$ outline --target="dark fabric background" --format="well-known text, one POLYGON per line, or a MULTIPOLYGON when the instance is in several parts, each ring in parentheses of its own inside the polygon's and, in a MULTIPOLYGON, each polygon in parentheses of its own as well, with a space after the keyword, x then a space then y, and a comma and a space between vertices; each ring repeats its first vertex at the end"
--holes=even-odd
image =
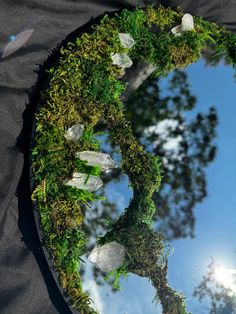
MULTIPOLYGON (((69 34, 94 18, 106 12, 116 11, 125 8, 132 8, 153 3, 155 1, 109 0, 102 1, 56 0, 0 0, 0 50, 6 45, 9 36, 20 32, 25 29, 33 28, 34 32, 28 43, 17 52, 5 59, 0 59, 0 314, 40 314, 71 313, 57 288, 47 264, 42 251, 35 224, 30 200, 28 154, 33 107, 33 100, 37 98, 37 88, 33 90, 33 97, 27 108, 25 104, 29 102, 27 93, 35 84, 38 78, 37 70, 40 64, 47 59, 51 50, 69 34)), ((199 1, 193 0, 171 0, 160 2, 167 6, 175 6, 180 5, 185 12, 204 17, 208 20, 226 25, 231 30, 236 31, 236 1, 232 0, 199 1)))

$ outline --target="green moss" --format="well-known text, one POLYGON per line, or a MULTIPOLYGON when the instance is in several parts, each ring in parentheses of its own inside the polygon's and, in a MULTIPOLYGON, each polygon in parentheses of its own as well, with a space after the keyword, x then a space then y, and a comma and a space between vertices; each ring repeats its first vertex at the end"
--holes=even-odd
POLYGON ((176 11, 170 8, 164 8, 164 7, 160 5, 159 7, 155 8, 155 6, 148 6, 147 9, 146 13, 148 24, 150 28, 153 24, 157 26, 162 30, 164 30, 166 26, 167 27, 169 28, 173 26, 174 23, 179 24, 180 24, 182 15, 181 12, 176 11))
POLYGON ((55 67, 49 70, 49 80, 40 100, 40 107, 36 115, 36 124, 32 157, 32 167, 35 186, 32 196, 38 206, 44 238, 44 242, 53 260, 54 268, 58 271, 60 284, 71 299, 71 305, 82 314, 97 313, 90 306, 92 301, 87 294, 83 292, 79 271, 80 263, 79 257, 85 253, 85 239, 81 229, 85 213, 81 209, 84 205, 99 199, 95 194, 65 185, 66 180, 70 179, 75 171, 82 172, 88 175, 100 175, 99 167, 90 166, 76 157, 76 152, 85 150, 100 151, 100 144, 93 129, 100 122, 105 126, 104 131, 112 133, 114 141, 121 149, 123 170, 128 176, 134 191, 134 197, 117 221, 111 225, 106 235, 97 240, 100 245, 114 239, 125 245, 127 255, 123 266, 106 277, 114 276, 114 286, 119 287, 119 278, 131 272, 149 278, 157 290, 156 299, 161 301, 164 313, 172 314, 179 313, 186 313, 183 296, 172 290, 167 281, 167 259, 162 235, 152 229, 152 218, 155 212, 152 195, 159 188, 161 181, 161 162, 159 158, 146 153, 133 134, 131 125, 126 117, 120 97, 126 87, 119 79, 124 73, 123 69, 112 64, 111 53, 127 53, 133 61, 144 60, 156 66, 156 75, 165 75, 174 69, 184 67, 200 58, 202 51, 210 41, 218 47, 218 53, 223 53, 234 66, 236 62, 236 36, 216 24, 207 22, 200 18, 194 18, 195 29, 177 36, 173 35, 170 30, 181 22, 182 12, 168 8, 148 6, 147 10, 137 9, 132 11, 124 10, 111 19, 106 14, 99 25, 95 25, 91 33, 86 33, 60 50, 60 58, 55 67), (74 123, 82 123, 85 127, 82 137, 76 142, 65 138, 64 134, 74 123), (135 45, 130 49, 122 47, 118 36, 120 32, 129 33, 135 39, 135 45), (160 259, 166 259, 166 268, 156 262, 160 259))

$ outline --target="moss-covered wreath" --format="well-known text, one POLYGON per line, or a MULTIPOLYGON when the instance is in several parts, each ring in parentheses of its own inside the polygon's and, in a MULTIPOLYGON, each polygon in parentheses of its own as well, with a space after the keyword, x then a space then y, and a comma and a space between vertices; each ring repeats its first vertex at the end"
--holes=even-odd
POLYGON ((101 168, 95 165, 90 165, 79 158, 77 152, 86 151, 100 151, 100 144, 95 138, 94 126, 102 122, 106 131, 110 131, 116 144, 119 145, 122 157, 122 168, 129 178, 133 191, 133 199, 118 220, 112 225, 107 233, 97 241, 99 246, 108 242, 115 241, 125 246, 126 252, 123 265, 109 274, 114 276, 116 285, 119 277, 130 272, 150 279, 156 290, 155 299, 161 302, 164 314, 187 313, 184 302, 184 297, 169 286, 167 280, 167 261, 162 235, 152 229, 152 219, 155 209, 152 199, 153 193, 159 188, 161 180, 160 167, 161 163, 159 159, 145 152, 133 135, 130 123, 126 119, 125 112, 120 97, 125 88, 119 79, 124 75, 124 68, 132 66, 132 60, 144 60, 156 67, 155 75, 163 76, 175 69, 184 67, 200 58, 201 52, 210 42, 216 46, 217 53, 224 54, 230 64, 236 65, 236 36, 222 27, 199 18, 168 8, 149 6, 145 9, 138 8, 133 11, 124 10, 114 17, 104 16, 99 25, 95 25, 90 33, 85 33, 74 42, 62 47, 58 64, 49 70, 49 86, 42 94, 39 108, 36 115, 36 124, 31 157, 34 186, 32 199, 36 202, 40 217, 44 243, 52 258, 55 270, 58 271, 60 284, 71 300, 71 305, 82 314, 97 313, 91 306, 92 299, 83 291, 79 272, 80 258, 85 252, 85 238, 81 229, 85 214, 84 204, 96 201, 97 196, 92 192, 65 184, 77 173, 83 173, 87 176, 100 176, 101 168), (64 135, 76 125, 85 126, 81 135, 77 140, 64 135), (160 258, 166 262, 160 263, 160 258))

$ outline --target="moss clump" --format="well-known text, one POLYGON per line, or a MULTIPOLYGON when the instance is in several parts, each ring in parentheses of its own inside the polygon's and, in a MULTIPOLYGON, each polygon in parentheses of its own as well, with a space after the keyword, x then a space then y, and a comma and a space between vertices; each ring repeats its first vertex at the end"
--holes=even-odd
POLYGON ((160 184, 161 179, 160 172, 160 161, 158 157, 152 156, 144 151, 142 146, 137 142, 137 140, 133 134, 130 122, 126 120, 122 107, 120 102, 111 104, 104 116, 104 120, 111 132, 115 143, 120 146, 123 159, 122 162, 122 167, 129 177, 131 183, 133 188, 142 188, 149 192, 151 196, 154 191, 158 189, 160 184))
POLYGON ((64 199, 55 201, 51 204, 50 203, 53 226, 53 229, 58 235, 63 234, 64 230, 67 229, 77 229, 82 223, 84 219, 80 206, 74 202, 70 200, 65 200, 64 199))
POLYGON ((182 15, 180 11, 181 10, 176 11, 170 8, 165 8, 162 6, 158 6, 160 7, 156 8, 153 6, 148 6, 146 12, 147 19, 148 23, 148 25, 150 28, 153 24, 157 26, 162 30, 163 30, 167 27, 169 28, 173 26, 175 22, 176 24, 180 23, 182 15))
POLYGON ((138 8, 132 11, 124 10, 112 19, 105 15, 100 24, 93 27, 92 32, 84 34, 74 42, 60 49, 60 60, 49 72, 48 84, 41 96, 39 109, 36 115, 36 124, 32 157, 32 167, 35 186, 32 197, 38 206, 45 244, 53 260, 54 268, 58 271, 60 284, 71 299, 71 305, 82 314, 97 313, 90 307, 92 301, 87 294, 83 292, 79 271, 80 265, 80 256, 85 253, 85 238, 81 230, 87 203, 96 201, 98 197, 93 193, 66 186, 65 182, 70 179, 75 171, 100 176, 100 168, 90 166, 76 157, 76 152, 85 150, 100 151, 100 144, 96 139, 94 128, 98 122, 104 126, 104 130, 112 133, 115 142, 121 149, 123 169, 129 177, 130 183, 134 190, 134 196, 128 207, 105 235, 97 240, 100 244, 115 240, 125 245, 127 253, 124 265, 112 274, 115 278, 115 286, 118 286, 118 280, 121 275, 126 275, 130 272, 149 278, 157 290, 156 299, 160 300, 165 314, 186 313, 183 297, 169 287, 166 277, 167 273, 167 257, 165 267, 158 262, 164 255, 163 237, 152 229, 152 220, 155 210, 152 199, 152 193, 159 188, 161 180, 161 163, 158 157, 148 154, 134 137, 130 122, 127 120, 123 106, 119 99, 126 86, 118 80, 125 73, 122 68, 112 64, 111 53, 127 53, 132 60, 144 60, 156 66, 156 75, 165 75, 176 68, 184 67, 198 59, 209 41, 218 47, 218 53, 224 53, 233 66, 236 62, 236 36, 213 23, 209 23, 200 18, 194 18, 195 29, 175 37, 169 30, 181 22, 182 12, 168 8, 148 6, 146 10, 138 8), (65 131, 75 123, 82 123, 85 127, 82 137, 76 142, 65 138, 65 131), (122 47, 118 35, 123 32, 131 34, 136 44, 131 48, 122 47))
POLYGON ((171 59, 173 63, 174 64, 179 68, 186 67, 188 64, 193 62, 197 60, 198 59, 196 55, 195 51, 191 50, 191 49, 189 46, 185 45, 181 45, 180 47, 172 46, 170 50, 171 59))

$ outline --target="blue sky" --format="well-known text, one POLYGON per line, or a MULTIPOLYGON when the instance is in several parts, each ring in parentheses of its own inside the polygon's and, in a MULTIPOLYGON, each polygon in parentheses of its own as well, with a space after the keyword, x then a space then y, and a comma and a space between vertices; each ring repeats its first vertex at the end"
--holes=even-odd
MULTIPOLYGON (((169 259, 169 272, 168 276, 171 286, 177 290, 182 291, 187 298, 187 304, 188 310, 195 314, 209 314, 207 303, 202 304, 192 297, 193 290, 199 283, 212 259, 217 263, 229 268, 236 268, 236 246, 234 239, 236 239, 236 195, 235 191, 236 183, 236 102, 236 87, 233 77, 233 71, 231 67, 221 64, 216 67, 205 67, 204 62, 200 61, 188 67, 187 71, 192 92, 197 96, 197 105, 192 114, 199 111, 204 112, 212 105, 217 108, 219 118, 218 135, 216 140, 218 148, 217 156, 213 163, 207 168, 208 196, 195 209, 196 223, 195 238, 173 241, 174 252, 169 259)), ((115 294, 109 293, 109 289, 97 287, 93 282, 91 290, 96 294, 96 298, 102 307, 102 313, 111 313, 111 308, 113 314, 140 314, 144 313, 153 314, 161 313, 161 307, 151 303, 155 292, 148 280, 130 274, 128 280, 121 281, 123 290, 115 294)), ((120 205, 121 210, 129 203, 131 192, 127 186, 127 181, 123 179, 123 183, 115 184, 111 183, 109 187, 109 193, 120 205)), ((165 80, 163 80, 163 88, 165 85, 165 80)))
POLYGON ((197 95, 198 103, 196 110, 205 111, 207 107, 214 105, 217 109, 219 117, 219 121, 217 141, 218 151, 216 159, 207 169, 208 191, 208 197, 199 205, 195 207, 196 223, 195 239, 175 241, 173 245, 176 251, 170 259, 170 272, 169 276, 171 284, 178 289, 182 290, 190 299, 187 307, 195 313, 209 313, 205 308, 191 298, 192 290, 206 270, 206 267, 213 257, 215 262, 230 268, 236 267, 236 247, 234 239, 236 238, 236 195, 235 191, 236 183, 236 125, 235 121, 236 111, 236 86, 233 77, 233 71, 231 67, 222 65, 213 68, 209 67, 205 68, 203 61, 190 66, 187 71, 189 75, 189 80, 192 86, 192 91, 197 95))

